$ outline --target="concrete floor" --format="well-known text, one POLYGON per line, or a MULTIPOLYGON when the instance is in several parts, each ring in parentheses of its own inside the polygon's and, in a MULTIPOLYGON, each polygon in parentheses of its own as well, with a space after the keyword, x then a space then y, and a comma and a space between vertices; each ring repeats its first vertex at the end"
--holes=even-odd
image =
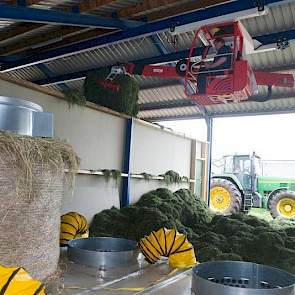
POLYGON ((144 260, 140 259, 138 264, 127 268, 108 269, 102 270, 96 268, 92 268, 73 263, 68 260, 63 249, 60 262, 60 267, 63 271, 59 279, 54 282, 48 289, 46 294, 54 295, 58 294, 71 295, 92 295, 96 294, 105 295, 156 294, 161 295, 190 295, 191 279, 191 270, 171 269, 166 260, 154 265, 147 264, 144 260))

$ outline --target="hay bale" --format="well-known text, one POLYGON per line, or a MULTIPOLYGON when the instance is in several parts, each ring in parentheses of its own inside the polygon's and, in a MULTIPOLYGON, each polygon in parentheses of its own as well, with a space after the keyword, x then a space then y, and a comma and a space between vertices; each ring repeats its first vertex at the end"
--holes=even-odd
POLYGON ((29 272, 32 277, 42 280, 51 275, 56 271, 59 255, 59 235, 61 202, 66 180, 64 170, 66 168, 71 170, 70 180, 73 180, 73 174, 78 168, 78 160, 71 146, 58 140, 51 140, 15 135, 0 131, 0 223, 1 227, 0 236, 0 264, 6 266, 22 266, 29 272))

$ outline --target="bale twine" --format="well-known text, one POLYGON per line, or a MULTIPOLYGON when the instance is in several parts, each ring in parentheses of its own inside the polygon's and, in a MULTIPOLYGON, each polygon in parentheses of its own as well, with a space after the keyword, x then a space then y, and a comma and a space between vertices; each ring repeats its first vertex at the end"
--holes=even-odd
POLYGON ((61 141, 21 136, 0 131, 0 242, 0 264, 6 266, 22 266, 29 272, 32 277, 41 280, 45 279, 56 271, 59 257, 59 242, 61 201, 66 184, 72 184, 74 175, 78 168, 78 160, 71 146, 61 141), (64 169, 70 169, 70 182, 66 183, 64 169))

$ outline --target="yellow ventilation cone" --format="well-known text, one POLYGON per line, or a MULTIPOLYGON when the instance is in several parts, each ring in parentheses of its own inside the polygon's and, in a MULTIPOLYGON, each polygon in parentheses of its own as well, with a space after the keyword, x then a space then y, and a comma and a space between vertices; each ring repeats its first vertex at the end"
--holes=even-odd
POLYGON ((139 246, 141 251, 149 263, 154 263, 160 260, 161 256, 168 257, 169 263, 171 267, 178 268, 188 268, 193 266, 197 263, 195 255, 193 246, 190 244, 185 235, 178 233, 175 229, 171 229, 161 228, 157 232, 153 232, 148 236, 144 238, 139 241, 139 246))
POLYGON ((60 238, 60 243, 61 247, 66 245, 68 241, 78 238, 87 238, 88 236, 88 226, 87 221, 85 217, 76 212, 69 212, 66 214, 61 216, 60 238))
POLYGON ((22 268, 10 267, 12 268, 4 267, 0 265, 0 294, 3 295, 45 295, 44 287, 41 282, 32 279, 28 273, 22 268))

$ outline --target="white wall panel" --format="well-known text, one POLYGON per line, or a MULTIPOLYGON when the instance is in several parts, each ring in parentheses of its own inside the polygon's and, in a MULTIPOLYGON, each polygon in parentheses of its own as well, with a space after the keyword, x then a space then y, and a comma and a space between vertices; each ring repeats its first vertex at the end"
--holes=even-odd
MULTIPOLYGON (((74 148, 81 160, 81 169, 91 170, 110 169, 122 170, 122 164, 124 145, 125 119, 109 114, 88 108, 83 108, 76 106, 70 108, 67 102, 52 96, 12 83, 0 80, 0 95, 25 99, 41 105, 46 112, 52 112, 54 116, 54 136, 59 138, 66 139, 74 148)), ((190 176, 191 147, 191 139, 144 124, 135 120, 134 127, 131 172, 136 173, 144 172, 155 175, 162 174, 169 170, 174 170, 182 176, 190 176)), ((113 181, 106 182, 102 176, 84 175, 78 175, 73 196, 65 195, 63 202, 63 212, 72 211, 77 211, 83 214, 90 220, 97 212, 114 206, 119 207, 120 203, 119 194, 120 187, 113 181)), ((132 179, 131 186, 131 203, 135 203, 141 195, 153 189, 161 187, 167 187, 163 181, 151 181, 132 179)), ((188 188, 187 184, 170 186, 169 188, 174 191, 182 187, 188 188)))

